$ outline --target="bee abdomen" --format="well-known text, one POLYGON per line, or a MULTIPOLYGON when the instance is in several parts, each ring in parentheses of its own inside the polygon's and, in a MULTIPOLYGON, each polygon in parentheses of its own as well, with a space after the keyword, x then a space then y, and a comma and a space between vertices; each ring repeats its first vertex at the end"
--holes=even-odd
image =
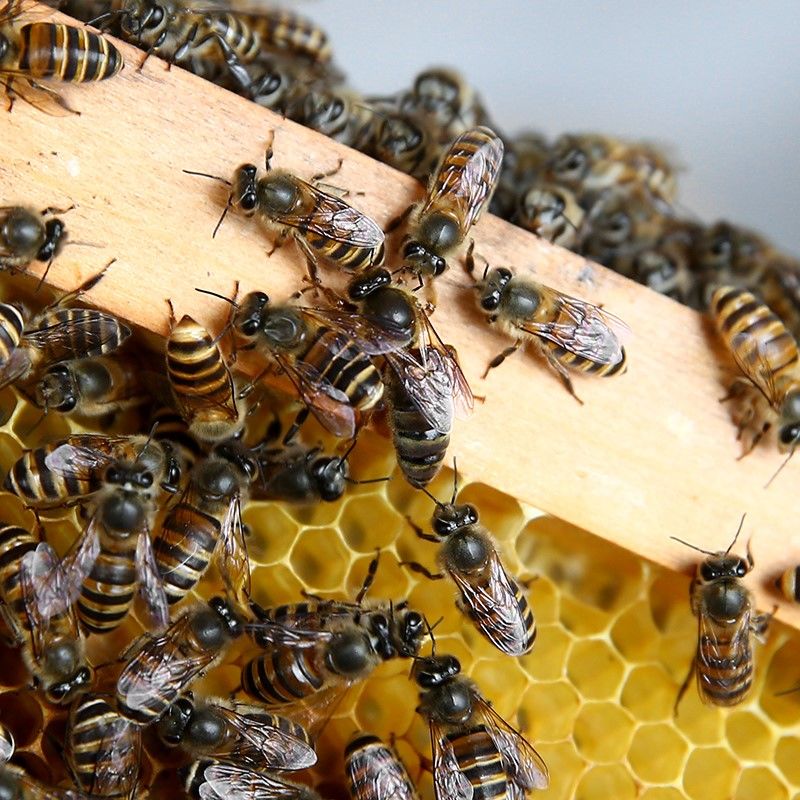
POLYGON ((261 51, 261 43, 260 39, 246 22, 243 16, 230 13, 221 13, 210 16, 208 20, 210 28, 226 42, 235 52, 240 60, 244 62, 254 61, 261 51))
POLYGON ((268 652, 253 659, 244 666, 242 673, 242 686, 244 691, 269 706, 282 705, 299 701, 323 688, 324 678, 314 661, 315 648, 291 649, 287 647, 275 647, 268 652))
POLYGON ((244 19, 257 31, 264 45, 278 49, 289 50, 299 55, 308 57, 319 63, 327 63, 331 57, 331 49, 325 32, 309 21, 289 11, 272 10, 255 17, 244 15, 244 19))
POLYGON ((753 677, 753 663, 749 647, 745 645, 734 648, 719 639, 703 635, 699 643, 700 658, 698 658, 698 683, 702 697, 712 704, 726 706, 735 705, 741 702, 750 689, 753 677))
POLYGON ((542 343, 553 355, 558 362, 571 370, 603 377, 609 377, 624 373, 627 368, 627 356, 625 350, 621 347, 621 357, 614 363, 601 363, 574 353, 555 343, 548 341, 542 343))
POLYGON ((20 583, 20 569, 21 561, 25 554, 35 549, 38 543, 31 533, 20 527, 12 525, 4 525, 0 530, 0 594, 5 604, 13 613, 23 628, 30 629, 30 622, 27 613, 20 583))
POLYGON ((506 773, 501 756, 493 740, 484 727, 480 726, 474 730, 454 733, 447 736, 451 743, 460 770, 470 783, 473 789, 473 800, 496 800, 509 798, 506 773))
POLYGON ((20 33, 20 70, 36 78, 54 78, 67 82, 83 82, 103 80, 116 74, 124 66, 121 54, 107 39, 84 28, 58 23, 38 22, 22 26, 20 33))
POLYGON ((135 566, 133 554, 116 554, 101 552, 96 561, 88 578, 83 583, 77 605, 79 617, 86 628, 93 632, 104 632, 116 628, 127 615, 133 602, 136 584, 135 566))
POLYGON ((306 242, 324 258, 352 271, 358 270, 383 263, 385 256, 385 246, 384 241, 373 247, 366 247, 339 242, 301 227, 306 242))
POLYGON ((47 313, 42 317, 38 328, 33 332, 45 330, 52 327, 64 326, 70 334, 62 339, 51 337, 45 340, 43 349, 48 361, 53 362, 81 358, 89 358, 113 352, 130 336, 131 330, 111 315, 85 308, 63 308, 47 313))
POLYGON ((8 304, 0 304, 0 365, 5 365, 13 353, 19 345, 22 337, 24 326, 24 320, 19 310, 13 306, 8 304))

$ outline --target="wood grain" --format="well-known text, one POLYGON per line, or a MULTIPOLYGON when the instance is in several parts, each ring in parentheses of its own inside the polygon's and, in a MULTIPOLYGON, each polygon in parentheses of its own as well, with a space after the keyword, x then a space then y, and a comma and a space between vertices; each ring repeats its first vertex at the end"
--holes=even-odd
MULTIPOLYGON (((768 490, 763 487, 782 459, 771 441, 742 461, 728 412, 717 400, 726 390, 717 364, 721 357, 704 319, 695 312, 487 214, 475 229, 476 250, 494 265, 510 265, 558 289, 604 306, 631 326, 628 373, 612 379, 575 378, 576 390, 586 404, 580 407, 533 353, 519 353, 483 381, 479 378, 490 358, 510 342, 487 326, 476 308, 469 278, 457 265, 437 281, 438 307, 433 320, 443 337, 456 345, 475 393, 487 398, 454 433, 452 450, 466 474, 666 566, 691 571, 695 554, 668 538, 674 534, 709 549, 725 549, 743 512, 748 512, 745 534, 752 537, 757 573, 749 579, 765 609, 780 601, 770 582, 800 555, 800 534, 794 508, 800 461, 791 462, 768 490)), ((270 241, 256 222, 229 214, 215 239, 210 236, 228 195, 224 185, 182 173, 182 169, 199 170, 228 178, 243 161, 262 165, 265 145, 274 130, 275 165, 307 177, 344 163, 332 182, 351 191, 351 202, 384 225, 422 194, 421 186, 404 175, 197 78, 151 57, 139 73, 140 52, 120 43, 127 65, 119 77, 96 86, 69 88, 63 94, 81 116, 52 117, 20 103, 0 117, 3 165, 0 175, 1 204, 23 203, 37 207, 77 205, 65 218, 72 239, 101 247, 68 246, 53 265, 47 280, 60 289, 71 289, 114 257, 117 261, 91 295, 92 302, 161 335, 167 332, 167 298, 171 298, 178 315, 189 313, 213 329, 220 329, 228 312, 226 304, 193 291, 197 286, 230 295, 237 279, 243 292, 257 288, 280 300, 298 289, 306 263, 292 242, 267 258, 270 241)), ((800 627, 800 608, 782 602, 778 616, 800 627)), ((336 281, 332 269, 323 267, 323 279, 336 281)))

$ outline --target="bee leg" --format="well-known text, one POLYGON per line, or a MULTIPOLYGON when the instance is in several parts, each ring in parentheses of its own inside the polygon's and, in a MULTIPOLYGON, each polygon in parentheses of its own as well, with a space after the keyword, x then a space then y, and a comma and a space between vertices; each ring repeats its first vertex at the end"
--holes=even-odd
POLYGON ((440 541, 438 537, 431 534, 427 534, 407 516, 406 519, 409 525, 414 531, 417 536, 423 540, 433 542, 438 544, 440 541))
POLYGON ((415 204, 411 204, 398 216, 389 221, 384 231, 385 234, 389 234, 393 232, 403 224, 411 213, 415 204))
POLYGON ((376 549, 376 556, 371 560, 366 574, 361 587, 355 598, 355 604, 360 607, 363 601, 363 600, 374 581, 378 566, 380 557, 380 549, 376 549))
POLYGON ((269 366, 263 370, 247 384, 240 389, 237 395, 237 399, 243 399, 251 394, 254 390, 259 382, 269 373, 270 369, 269 366))
POLYGON ((690 682, 695 670, 695 661, 693 657, 690 667, 684 680, 678 692, 673 708, 673 717, 676 718, 678 714, 678 708, 681 701, 688 688, 690 682))
POLYGON ((756 637, 759 641, 763 643, 765 634, 766 634, 769 624, 777 610, 778 606, 774 605, 771 612, 753 616, 750 621, 750 630, 756 637))
POLYGON ((417 562, 400 561, 399 566, 408 568, 410 571, 421 574, 428 579, 433 580, 440 580, 446 577, 444 573, 432 573, 425 567, 417 562))
POLYGON ((284 446, 289 445, 293 440, 308 417, 309 413, 309 408, 305 405, 297 415, 294 422, 287 431, 283 439, 284 446))
POLYGON ((583 405, 583 401, 576 394, 569 374, 567 370, 552 354, 548 349, 542 347, 541 350, 550 366, 556 372, 564 386, 567 390, 579 404, 583 405))
POLYGON ((321 603, 327 602, 325 598, 317 594, 308 591, 304 589, 301 592, 302 597, 306 599, 312 600, 321 603))
POLYGON ((329 171, 325 172, 319 173, 311 177, 311 183, 317 183, 326 178, 331 177, 336 174, 340 171, 343 164, 343 159, 339 158, 338 162, 336 167, 329 171))
POLYGON ((4 92, 6 99, 6 111, 10 113, 12 110, 14 103, 14 94, 12 86, 14 80, 9 80, 3 83, 4 88, 4 92))
POLYGON ((506 359, 512 355, 522 346, 523 342, 520 338, 512 345, 504 350, 490 361, 482 377, 484 381, 491 370, 500 366, 506 359))
POLYGON ((283 247, 289 235, 288 231, 285 228, 273 241, 273 245, 271 249, 266 252, 266 256, 269 258, 279 249, 283 247))

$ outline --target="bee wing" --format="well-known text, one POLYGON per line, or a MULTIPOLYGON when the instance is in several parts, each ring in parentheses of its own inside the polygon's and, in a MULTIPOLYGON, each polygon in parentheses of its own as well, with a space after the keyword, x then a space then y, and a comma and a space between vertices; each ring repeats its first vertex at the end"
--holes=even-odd
POLYGON ((106 468, 130 443, 130 437, 112 437, 90 434, 80 434, 71 437, 45 455, 44 462, 46 468, 68 479, 85 480, 92 474, 106 468))
POLYGON ((469 780, 461 771, 451 743, 441 728, 435 723, 431 721, 430 726, 431 745, 433 760, 432 771, 436 800, 472 800, 473 794, 473 788, 469 780))
POLYGON ((344 244, 367 248, 378 247, 384 240, 384 233, 374 220, 337 197, 324 192, 312 184, 296 179, 303 198, 296 212, 289 214, 274 214, 274 220, 294 228, 300 228, 344 244))
POLYGON ((140 593, 148 608, 156 630, 160 631, 165 629, 169 623, 169 608, 166 594, 156 560, 148 531, 144 529, 139 534, 135 556, 136 574, 140 593))
POLYGON ((237 765, 213 762, 205 768, 203 774, 204 782, 199 788, 199 793, 202 800, 292 800, 300 796, 301 787, 281 780, 275 776, 262 771, 257 771, 237 765))
POLYGON ((556 291, 541 284, 536 284, 542 295, 549 295, 567 314, 571 321, 567 322, 533 323, 527 322, 519 326, 523 331, 554 342, 573 354, 581 356, 599 364, 616 364, 623 358, 622 345, 614 329, 625 329, 625 323, 594 305, 556 291))
POLYGON ((474 694, 474 703, 477 716, 483 723, 499 751, 510 782, 523 790, 523 797, 528 790, 548 788, 549 776, 547 768, 542 758, 520 732, 512 727, 479 695, 474 694))
POLYGON ((28 352, 24 349, 18 348, 12 352, 10 356, 0 369, 0 389, 10 385, 27 374, 31 365, 31 360, 28 352))
POLYGON ((456 139, 442 158, 439 169, 432 179, 431 184, 434 188, 430 191, 422 210, 422 214, 436 207, 452 207, 458 215, 463 229, 467 230, 478 220, 483 209, 490 199, 498 179, 504 151, 503 143, 498 136, 485 142, 464 161, 454 164, 447 164, 448 156, 454 149, 460 148, 462 139, 471 132, 467 132, 456 139))
POLYGON ((699 694, 706 702, 710 702, 708 689, 711 684, 718 684, 726 679, 720 675, 720 664, 734 660, 738 663, 746 661, 750 651, 750 623, 751 615, 749 607, 735 623, 733 630, 726 626, 724 643, 720 641, 718 628, 706 613, 699 614, 699 629, 698 646, 696 655, 697 661, 695 672, 699 694), (716 678, 712 681, 708 679, 709 673, 716 678), (701 648, 700 643, 705 644, 701 648))
POLYGON ((333 308, 314 308, 302 307, 304 314, 322 323, 336 328, 343 331, 356 342, 359 348, 367 355, 380 355, 397 350, 406 346, 410 343, 406 330, 394 329, 381 322, 380 324, 371 316, 356 312, 333 308))
POLYGON ((513 579, 508 575, 497 551, 493 547, 489 559, 489 574, 487 580, 474 583, 457 570, 448 572, 461 593, 461 597, 470 617, 475 624, 498 649, 511 655, 523 655, 529 648, 529 635, 525 619, 521 613, 513 579))
MULTIPOLYGON (((782 398, 777 388, 774 377, 775 369, 763 341, 743 332, 733 336, 732 342, 731 353, 738 367, 745 377, 750 380, 763 395, 771 406, 776 409, 780 406, 782 398)), ((779 356, 781 364, 785 358, 779 356)))
POLYGON ((317 760, 316 752, 310 742, 266 722, 264 714, 243 714, 223 706, 219 706, 214 709, 227 719, 228 723, 241 735, 242 739, 236 756, 245 763, 261 769, 294 770, 304 769, 313 766, 317 760))
POLYGON ((93 796, 102 797, 125 795, 130 792, 135 782, 139 769, 140 732, 137 725, 120 716, 107 722, 106 729, 96 754, 94 779, 89 793, 93 796), (129 757, 132 750, 137 750, 137 757, 133 759, 129 757))
POLYGON ((120 324, 116 318, 104 313, 90 309, 72 308, 69 319, 64 319, 54 316, 64 311, 55 311, 45 314, 36 327, 24 332, 23 338, 26 343, 38 349, 46 349, 50 363, 77 358, 91 357, 110 352, 112 343, 119 345, 130 336, 130 329, 120 324))
POLYGON ((264 648, 279 647, 297 648, 312 647, 322 642, 329 641, 333 635, 330 631, 309 628, 307 629, 299 628, 265 619, 252 623, 248 623, 245 627, 259 646, 264 648))
POLYGON ((231 499, 221 525, 220 560, 221 573, 229 594, 242 607, 247 607, 250 591, 250 574, 248 552, 241 517, 241 499, 238 494, 231 499))

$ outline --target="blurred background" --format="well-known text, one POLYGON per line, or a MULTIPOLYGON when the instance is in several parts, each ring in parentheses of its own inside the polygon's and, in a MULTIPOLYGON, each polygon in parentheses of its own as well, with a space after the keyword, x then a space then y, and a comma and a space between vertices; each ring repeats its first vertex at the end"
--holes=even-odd
POLYGON ((707 222, 722 218, 759 230, 779 246, 800 256, 800 9, 798 2, 679 2, 664 5, 637 1, 552 3, 463 0, 457 3, 433 3, 420 0, 370 4, 359 0, 320 0, 301 4, 300 10, 328 31, 336 57, 355 88, 371 95, 404 89, 422 68, 433 65, 456 66, 482 94, 486 106, 504 132, 536 129, 549 136, 578 131, 602 132, 656 142, 680 165, 679 202, 682 211, 707 222))

